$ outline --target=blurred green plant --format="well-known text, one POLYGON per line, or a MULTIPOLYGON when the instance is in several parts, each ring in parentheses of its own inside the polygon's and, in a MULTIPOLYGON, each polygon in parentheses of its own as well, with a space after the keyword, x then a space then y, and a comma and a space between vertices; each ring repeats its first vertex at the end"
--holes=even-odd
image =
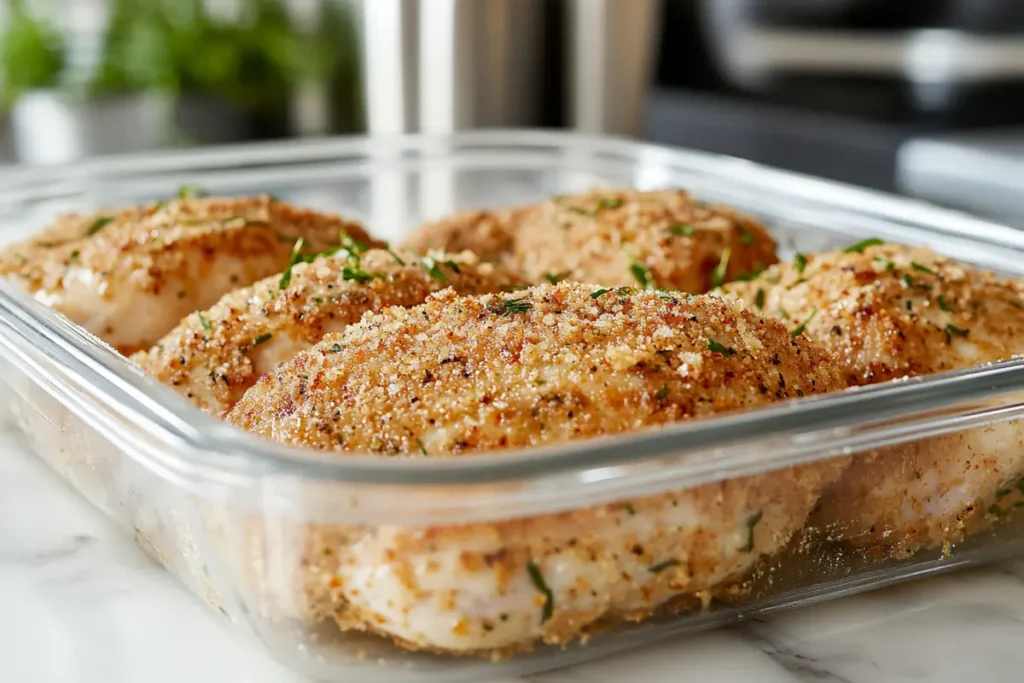
MULTIPOLYGON (((294 28, 283 0, 248 0, 238 21, 217 20, 210 15, 203 0, 113 0, 100 63, 84 89, 89 97, 153 91, 177 95, 196 93, 212 94, 238 106, 267 113, 282 110, 292 89, 301 82, 325 82, 338 77, 339 71, 354 71, 355 41, 349 20, 336 0, 321 0, 320 31, 307 36, 294 28)), ((57 86, 65 64, 63 39, 44 22, 30 18, 23 10, 22 0, 12 0, 12 20, 3 36, 4 103, 8 106, 26 89, 57 86)), ((350 74, 344 80, 355 83, 350 74)))
POLYGON ((11 106, 21 94, 28 90, 51 86, 56 83, 64 69, 66 47, 62 36, 44 21, 32 16, 26 11, 23 0, 10 0, 10 11, 8 23, 0 39, 0 71, 2 82, 0 100, 5 108, 11 106))

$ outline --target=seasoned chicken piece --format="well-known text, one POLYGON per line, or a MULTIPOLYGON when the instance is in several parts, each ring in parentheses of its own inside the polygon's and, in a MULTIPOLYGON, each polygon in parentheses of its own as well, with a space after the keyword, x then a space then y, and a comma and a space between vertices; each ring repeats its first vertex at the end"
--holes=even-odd
POLYGON ((482 261, 505 262, 513 255, 515 231, 522 216, 530 209, 509 209, 496 211, 478 210, 464 211, 442 219, 425 223, 407 236, 402 243, 402 247, 421 253, 436 250, 451 252, 471 251, 479 256, 482 261))
POLYGON ((149 347, 190 312, 208 307, 229 291, 285 269, 295 240, 302 237, 310 249, 318 251, 337 243, 342 232, 355 240, 370 241, 362 226, 335 216, 300 209, 264 196, 241 199, 181 199, 162 204, 83 216, 66 216, 29 241, 8 247, 0 257, 0 275, 6 275, 29 290, 37 298, 127 354, 149 347))
POLYGON ((471 251, 456 255, 433 252, 427 257, 375 249, 361 254, 343 250, 307 263, 298 263, 284 272, 227 294, 209 310, 190 315, 149 351, 136 353, 132 358, 144 370, 175 389, 203 410, 218 415, 231 408, 259 376, 319 341, 327 333, 340 332, 370 311, 379 312, 390 306, 407 307, 423 303, 430 294, 450 286, 463 295, 494 292, 521 284, 515 275, 501 265, 481 263, 471 251))
MULTIPOLYGON (((626 432, 843 388, 843 380, 828 355, 808 339, 793 339, 784 327, 715 297, 688 297, 563 283, 507 294, 460 298, 451 289, 432 296, 425 305, 370 315, 261 377, 227 416, 229 423, 280 442, 327 451, 411 458, 486 457, 486 453, 626 432)), ((297 573, 312 613, 332 615, 342 628, 365 629, 389 636, 406 647, 450 652, 495 654, 526 648, 538 640, 560 644, 587 632, 601 617, 643 618, 676 597, 703 591, 750 568, 762 553, 774 553, 800 528, 823 487, 839 475, 845 458, 568 512, 464 526, 378 527, 315 525, 287 536, 307 549, 297 573)), ((275 576, 289 575, 289 569, 277 567, 275 576)))
POLYGON ((515 257, 518 265, 531 282, 562 279, 599 284, 606 287, 635 286, 699 293, 709 291, 724 282, 757 272, 777 261, 775 241, 758 221, 727 207, 703 204, 682 190, 641 191, 616 189, 595 191, 588 194, 556 198, 539 205, 520 220, 515 241, 515 257))
MULTIPOLYGON (((773 267, 752 281, 728 284, 729 294, 741 298, 755 311, 781 316, 796 331, 830 346, 844 366, 853 384, 868 384, 962 368, 1010 358, 1024 349, 1024 304, 1019 283, 971 268, 924 248, 913 248, 870 240, 842 252, 797 257, 793 262, 773 267)), ((1024 473, 1024 432, 1017 422, 1004 422, 925 440, 856 459, 837 486, 825 496, 812 522, 860 544, 890 544, 897 555, 960 538, 965 531, 985 525, 985 512, 1007 482, 1024 473)))

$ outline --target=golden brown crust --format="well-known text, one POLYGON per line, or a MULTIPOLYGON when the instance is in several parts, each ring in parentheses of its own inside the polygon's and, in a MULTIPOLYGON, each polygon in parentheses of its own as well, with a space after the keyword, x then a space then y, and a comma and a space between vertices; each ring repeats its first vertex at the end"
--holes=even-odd
POLYGON ((370 311, 379 312, 390 306, 410 307, 424 302, 430 294, 450 286, 463 295, 497 291, 521 284, 516 275, 500 265, 480 263, 473 253, 447 254, 434 252, 424 260, 409 251, 395 252, 373 249, 355 258, 345 251, 294 266, 287 275, 278 274, 227 294, 209 310, 190 315, 151 349, 131 357, 144 370, 177 390, 203 410, 217 415, 230 408, 255 381, 259 375, 319 341, 327 332, 340 332, 370 311))
MULTIPOLYGON (((787 317, 785 322, 794 329, 803 324, 804 335, 830 346, 853 384, 870 384, 970 367, 1011 357, 1024 347, 1024 307, 1020 283, 969 267, 927 249, 887 244, 804 257, 773 267, 751 282, 730 283, 725 289, 756 311, 787 317)), ((1024 473, 1024 435, 1017 424, 1005 422, 925 439, 858 456, 838 484, 825 494, 810 524, 825 528, 831 536, 856 543, 883 546, 896 556, 904 556, 926 547, 959 541, 966 533, 984 528, 993 519, 985 513, 1005 484, 1024 473)))
POLYGON ((423 254, 431 250, 439 250, 452 253, 470 251, 478 255, 483 262, 507 262, 513 253, 515 233, 521 219, 529 209, 520 208, 495 211, 483 210, 463 211, 441 219, 425 223, 408 235, 402 242, 402 247, 423 254))
POLYGON ((259 380, 227 417, 230 422, 258 434, 272 434, 280 441, 324 449, 400 454, 452 455, 519 446, 531 446, 618 432, 840 388, 827 356, 804 339, 792 339, 778 322, 757 317, 712 297, 698 298, 652 293, 595 295, 596 287, 565 283, 501 295, 459 298, 453 291, 434 295, 425 306, 370 316, 341 335, 333 335, 259 380))
POLYGON ((613 286, 637 286, 645 271, 650 273, 652 287, 696 293, 706 292, 725 281, 756 272, 776 262, 775 241, 758 221, 733 209, 699 202, 683 190, 642 191, 614 189, 594 191, 583 195, 556 198, 539 205, 520 220, 515 244, 517 264, 531 282, 542 282, 551 275, 570 280, 613 286))
POLYGON ((265 197, 235 199, 181 199, 162 204, 83 216, 64 216, 38 236, 7 248, 0 259, 0 273, 11 277, 40 299, 126 353, 150 346, 187 313, 210 306, 225 292, 284 269, 294 243, 301 236, 312 250, 323 250, 336 243, 342 230, 356 240, 372 241, 360 225, 335 216, 302 209, 265 197))
MULTIPOLYGON (((716 297, 601 290, 592 286, 566 283, 499 295, 459 297, 449 289, 434 295, 422 306, 370 315, 262 377, 227 416, 230 423, 282 442, 326 450, 426 457, 478 456, 492 450, 546 444, 638 429, 843 388, 843 379, 826 353, 805 339, 793 339, 779 323, 762 319, 716 297)), ((265 603, 304 604, 311 620, 329 615, 343 628, 377 632, 408 648, 497 656, 529 648, 536 642, 564 643, 592 632, 604 618, 643 619, 679 596, 709 590, 753 565, 760 553, 774 553, 800 527, 823 486, 836 478, 847 462, 843 459, 552 515, 472 525, 406 528, 311 525, 287 533, 305 547, 296 597, 287 585, 256 577, 265 603), (546 580, 550 597, 538 587, 546 580)), ((266 540, 258 533, 252 540, 257 553, 266 540)))
POLYGON ((914 248, 885 243, 858 251, 809 255, 772 267, 750 281, 728 283, 726 293, 741 299, 753 310, 783 318, 794 329, 805 322, 804 333, 829 345, 847 367, 855 384, 871 384, 907 376, 916 376, 963 368, 1008 358, 1022 348, 1014 339, 1024 339, 1024 306, 1019 283, 971 268, 925 248, 914 248))

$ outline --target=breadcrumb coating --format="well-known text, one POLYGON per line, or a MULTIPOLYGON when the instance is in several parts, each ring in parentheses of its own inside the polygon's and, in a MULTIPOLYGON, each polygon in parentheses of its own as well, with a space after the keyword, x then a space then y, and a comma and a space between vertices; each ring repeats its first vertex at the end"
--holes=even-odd
MULTIPOLYGON (((730 283, 725 290, 759 313, 780 316, 793 329, 830 347, 854 384, 870 384, 975 366, 1014 357, 1024 344, 1024 314, 1020 283, 968 266, 929 250, 869 240, 842 252, 798 256, 794 261, 773 267, 749 282, 730 283)), ((833 535, 864 544, 887 544, 899 555, 962 538, 967 531, 985 527, 990 518, 985 511, 1008 482, 1024 474, 1024 434, 1017 422, 1004 422, 923 440, 857 458, 839 484, 825 496, 812 522, 834 531, 833 535)))
POLYGON ((410 307, 424 302, 430 294, 449 287, 462 294, 490 293, 522 284, 515 274, 500 265, 483 263, 472 253, 452 254, 433 252, 424 259, 409 251, 398 252, 374 249, 360 255, 342 251, 299 265, 226 295, 211 308, 188 316, 149 351, 137 353, 131 358, 148 373, 171 386, 203 410, 218 415, 231 408, 259 376, 321 340, 325 334, 339 332, 360 319, 365 312, 379 312, 390 306, 410 307))
POLYGON ((185 315, 212 305, 225 293, 282 270, 287 265, 293 245, 301 236, 312 249, 322 250, 337 243, 341 231, 360 241, 373 242, 361 226, 336 216, 300 209, 264 196, 245 198, 187 198, 149 206, 62 217, 32 239, 7 247, 0 256, 0 271, 42 301, 126 354, 151 346, 185 315))
MULTIPOLYGON (((424 305, 372 314, 261 377, 227 416, 228 422, 275 441, 335 452, 410 458, 484 457, 487 452, 621 433, 843 388, 844 382, 829 355, 808 339, 794 339, 780 324, 715 297, 616 290, 564 283, 504 294, 462 297, 448 289, 432 296, 424 305)), ((804 522, 822 487, 837 478, 847 461, 840 459, 565 513, 494 523, 420 528, 317 526, 298 531, 305 552, 299 572, 305 602, 314 615, 331 614, 343 629, 370 629, 407 647, 457 653, 493 654, 527 648, 539 640, 559 644, 583 635, 603 617, 643 618, 676 597, 705 590, 747 570, 761 554, 778 550, 804 522)))

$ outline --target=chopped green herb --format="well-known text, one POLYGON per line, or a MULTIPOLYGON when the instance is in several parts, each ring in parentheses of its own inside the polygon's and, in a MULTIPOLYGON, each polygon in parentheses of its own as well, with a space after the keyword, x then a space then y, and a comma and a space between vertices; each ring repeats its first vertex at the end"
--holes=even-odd
POLYGON ((913 270, 930 274, 935 275, 935 272, 929 268, 923 265, 916 262, 911 262, 911 266, 913 270))
POLYGON ((753 243, 754 237, 752 233, 745 229, 741 228, 739 234, 740 242, 744 245, 749 245, 753 243))
POLYGON ((682 236, 694 235, 695 229, 691 224, 677 224, 670 227, 669 230, 673 235, 682 236))
POLYGON ((607 198, 600 200, 593 213, 596 214, 605 209, 614 209, 622 206, 623 202, 622 198, 607 198))
POLYGON ((339 242, 342 248, 351 254, 356 255, 362 254, 369 250, 369 246, 351 237, 345 230, 340 230, 339 242))
POLYGON ((870 247, 877 246, 885 244, 884 240, 877 238, 869 238, 844 249, 844 253, 863 253, 864 250, 870 247))
POLYGON ((663 385, 655 394, 656 399, 661 400, 667 397, 668 393, 669 393, 669 389, 667 385, 663 385))
POLYGON ((969 330, 959 328, 951 324, 947 324, 944 329, 946 336, 947 344, 951 343, 952 336, 965 337, 969 335, 969 330))
POLYGON ((356 261, 347 265, 343 266, 342 273, 343 280, 364 283, 376 279, 386 279, 385 275, 378 273, 374 273, 368 272, 361 267, 356 261))
POLYGON ((790 316, 787 311, 780 306, 777 310, 778 313, 781 318, 785 320, 789 320, 790 316))
POLYGON ((71 263, 75 262, 79 259, 80 255, 80 251, 76 249, 72 251, 69 257, 69 263, 71 263))
POLYGON ((323 298, 318 296, 314 296, 310 299, 315 303, 323 303, 323 298))
POLYGON ((905 302, 905 308, 908 312, 913 310, 913 304, 912 300, 908 299, 905 302))
POLYGON ((645 264, 631 259, 630 270, 633 276, 645 290, 651 290, 655 289, 655 285, 653 276, 649 268, 645 264))
POLYGON ((709 338, 707 342, 708 348, 711 352, 718 353, 727 357, 731 356, 735 354, 735 350, 729 347, 727 347, 714 340, 709 338))
POLYGON ((904 287, 909 288, 914 288, 914 283, 913 278, 908 274, 903 274, 900 279, 900 281, 904 287))
POLYGON ((115 219, 111 216, 104 216, 99 218, 98 218, 91 224, 87 230, 87 235, 90 236, 94 235, 115 219))
POLYGON ((802 275, 806 267, 807 263, 807 257, 803 253, 797 252, 794 257, 794 267, 798 275, 802 275))
POLYGON ((940 293, 937 297, 937 301, 939 306, 942 311, 949 312, 955 312, 949 305, 944 295, 940 293))
POLYGON ((544 278, 552 285, 556 284, 565 278, 569 274, 567 270, 560 273, 549 272, 544 273, 544 278))
POLYGON ((398 264, 402 266, 406 265, 404 260, 398 256, 392 248, 388 246, 387 250, 389 254, 393 257, 398 264))
POLYGON ((528 312, 532 307, 532 303, 526 297, 515 299, 509 299, 501 301, 488 307, 491 312, 501 315, 503 317, 508 317, 515 314, 528 312))
POLYGON ((428 455, 428 452, 425 446, 425 445, 421 439, 417 438, 416 442, 417 442, 418 447, 422 455, 428 455))
POLYGON ((806 319, 802 322, 790 333, 792 337, 796 337, 800 335, 805 331, 806 327, 816 315, 818 311, 813 307, 811 312, 806 319))
POLYGON ((763 288, 759 288, 756 293, 755 298, 755 305, 759 310, 763 310, 764 305, 765 301, 765 291, 763 288))
POLYGON ((627 287, 620 287, 615 290, 615 293, 621 296, 630 296, 634 295, 638 292, 635 288, 627 287))
POLYGON ((657 574, 666 569, 677 566, 680 564, 678 560, 674 559, 668 559, 657 563, 648 567, 648 571, 653 574, 657 574))
POLYGON ((881 257, 874 257, 872 260, 876 262, 881 263, 886 271, 895 271, 895 263, 888 259, 881 257))
POLYGON ((532 583, 536 590, 544 595, 545 601, 542 610, 542 614, 541 623, 544 623, 550 619, 553 614, 554 606, 554 597, 550 588, 547 584, 539 568, 531 558, 526 564, 526 568, 532 583))
POLYGON ((342 349, 341 345, 338 343, 334 343, 328 348, 328 352, 331 353, 339 353, 342 349))
POLYGON ((625 503, 623 508, 630 516, 634 516, 636 513, 634 506, 630 503, 625 503))
POLYGON ((280 202, 282 201, 280 197, 278 195, 274 194, 267 194, 267 199, 271 201, 272 202, 280 202))
POLYGON ((299 237, 295 242, 293 246, 287 266, 281 276, 279 283, 279 290, 284 290, 289 286, 292 276, 292 269, 297 263, 303 259, 302 255, 302 251, 305 245, 305 238, 299 237))
POLYGON ((729 261, 731 257, 731 249, 727 246, 722 252, 719 262, 713 272, 711 282, 712 288, 720 287, 725 281, 729 261))
POLYGON ((614 290, 605 288, 604 288, 596 290, 590 294, 592 299, 596 299, 614 290))
POLYGON ((446 281, 446 278, 440 269, 437 261, 429 257, 423 257, 420 259, 423 267, 430 276, 443 282, 446 281))
POLYGON ((211 324, 201 311, 197 313, 197 315, 201 326, 204 331, 210 331, 213 329, 211 324))
POLYGON ((256 346, 260 345, 268 341, 272 338, 272 333, 263 333, 252 340, 251 345, 256 346))
POLYGON ((741 549, 746 552, 752 552, 754 549, 754 531, 756 526, 761 520, 763 516, 763 511, 759 511, 748 518, 746 523, 748 536, 747 537, 747 544, 741 549))
POLYGON ((204 188, 196 184, 187 184, 179 187, 177 195, 179 199, 199 198, 208 195, 204 188))

